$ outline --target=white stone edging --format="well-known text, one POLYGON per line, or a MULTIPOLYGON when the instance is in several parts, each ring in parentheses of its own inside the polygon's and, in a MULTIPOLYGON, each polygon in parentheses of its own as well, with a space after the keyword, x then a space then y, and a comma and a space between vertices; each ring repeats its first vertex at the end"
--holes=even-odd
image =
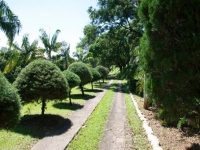
POLYGON ((148 125, 148 121, 147 120, 141 112, 138 107, 138 105, 134 98, 133 97, 132 93, 130 93, 130 95, 136 109, 138 115, 142 121, 143 123, 143 127, 145 130, 149 141, 150 141, 153 148, 153 150, 163 150, 159 145, 159 140, 154 134, 153 136, 153 131, 151 127, 148 125))

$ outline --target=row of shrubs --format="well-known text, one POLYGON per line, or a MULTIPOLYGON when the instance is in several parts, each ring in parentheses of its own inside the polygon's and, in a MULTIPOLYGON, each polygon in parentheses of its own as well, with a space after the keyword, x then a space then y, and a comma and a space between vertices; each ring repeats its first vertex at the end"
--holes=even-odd
MULTIPOLYGON (((71 89, 76 86, 80 86, 83 95, 84 95, 83 86, 86 84, 91 82, 92 86, 95 81, 106 78, 109 72, 108 69, 102 66, 98 66, 95 68, 89 68, 86 64, 79 62, 75 62, 70 65, 67 70, 62 72, 56 65, 49 61, 44 59, 40 59, 32 62, 23 69, 22 70, 12 85, 9 83, 2 73, 0 73, 0 111, 1 109, 0 116, 0 129, 10 128, 19 122, 20 118, 20 113, 21 103, 27 103, 35 101, 42 103, 41 114, 44 115, 46 104, 46 100, 55 100, 62 99, 60 100, 66 99, 68 95, 70 96, 71 89)), ((70 103, 71 105, 71 98, 70 103)))

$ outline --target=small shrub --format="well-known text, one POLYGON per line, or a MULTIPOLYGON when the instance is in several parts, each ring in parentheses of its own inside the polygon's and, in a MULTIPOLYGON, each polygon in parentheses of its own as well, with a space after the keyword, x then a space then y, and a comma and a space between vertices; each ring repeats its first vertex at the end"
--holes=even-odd
POLYGON ((18 94, 16 89, 10 84, 1 72, 0 73, 0 128, 10 128, 17 124, 20 118, 20 116, 21 100, 18 94))
POLYGON ((94 68, 90 68, 91 74, 92 72, 93 79, 91 80, 92 90, 93 88, 93 82, 97 81, 101 79, 101 74, 97 71, 98 70, 94 68))
POLYGON ((107 78, 108 74, 109 74, 109 70, 105 67, 101 66, 97 66, 96 68, 99 73, 101 74, 101 77, 103 80, 104 83, 104 79, 107 78))
POLYGON ((83 86, 84 85, 90 82, 91 82, 92 78, 93 78, 92 75, 91 71, 89 69, 86 65, 87 64, 85 64, 81 62, 75 62, 71 64, 70 64, 68 68, 68 70, 76 74, 80 77, 81 81, 80 86, 82 93, 82 95, 84 95, 83 86))
POLYGON ((81 82, 80 78, 79 77, 79 76, 72 72, 68 70, 64 70, 66 71, 63 71, 64 76, 67 80, 69 84, 69 88, 70 88, 69 92, 70 106, 72 103, 71 102, 71 98, 70 93, 71 95, 71 89, 75 87, 76 86, 78 86, 81 82))
POLYGON ((37 102, 41 100, 42 104, 42 115, 44 114, 44 110, 46 105, 46 100, 65 99, 67 96, 69 88, 68 85, 67 81, 62 73, 58 67, 54 64, 49 61, 41 59, 40 60, 36 60, 32 62, 23 69, 18 76, 16 80, 13 84, 17 88, 19 93, 21 96, 23 101, 28 102, 37 101, 37 102))

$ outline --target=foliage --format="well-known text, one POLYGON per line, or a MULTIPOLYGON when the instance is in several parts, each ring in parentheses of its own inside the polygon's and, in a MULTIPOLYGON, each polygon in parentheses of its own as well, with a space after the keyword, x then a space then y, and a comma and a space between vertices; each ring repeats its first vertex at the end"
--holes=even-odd
POLYGON ((141 40, 140 46, 141 48, 140 57, 141 63, 146 75, 146 81, 145 85, 147 90, 148 97, 154 101, 157 105, 163 109, 165 113, 164 118, 168 123, 177 123, 179 119, 184 116, 188 117, 191 112, 198 118, 200 118, 200 101, 199 103, 200 95, 200 65, 199 52, 200 44, 199 40, 200 36, 200 28, 199 17, 200 3, 199 1, 173 0, 166 0, 162 1, 154 0, 143 0, 140 6, 139 13, 140 17, 144 24, 145 32, 141 40))
POLYGON ((13 13, 7 4, 4 0, 1 0, 0 3, 0 28, 6 35, 8 37, 9 45, 11 45, 14 39, 14 36, 19 33, 20 30, 22 25, 21 25, 20 21, 17 16, 13 13))
POLYGON ((68 70, 76 74, 80 77, 81 81, 80 86, 82 93, 82 95, 84 95, 83 86, 84 85, 88 83, 92 80, 93 76, 92 78, 92 74, 88 67, 86 66, 87 65, 81 62, 75 62, 69 65, 68 70))
POLYGON ((16 89, 10 84, 1 72, 0 73, 0 111, 0 128, 6 129, 14 126, 19 122, 20 116, 21 100, 18 94, 16 89))
POLYGON ((7 64, 4 69, 4 74, 6 74, 10 72, 10 71, 16 67, 20 67, 23 68, 29 63, 37 58, 37 55, 39 51, 37 47, 38 43, 37 39, 36 41, 35 39, 31 44, 29 40, 29 35, 27 34, 25 34, 22 39, 22 44, 20 48, 17 43, 14 43, 12 46, 13 49, 11 50, 14 52, 12 56, 11 55, 7 61, 7 64))
POLYGON ((87 65, 81 62, 75 62, 73 63, 70 65, 69 64, 68 70, 76 74, 80 77, 81 81, 82 86, 83 85, 88 83, 92 80, 92 76, 91 72, 87 66, 85 66, 87 65))
POLYGON ((66 71, 63 71, 63 73, 68 82, 70 89, 74 88, 74 87, 79 85, 81 81, 79 77, 79 76, 72 72, 68 70, 64 70, 66 71))
POLYGON ((97 80, 101 79, 101 75, 98 71, 98 70, 94 68, 90 68, 90 72, 91 71, 93 77, 92 82, 99 81, 97 80))
POLYGON ((106 67, 102 66, 101 66, 100 65, 96 67, 97 71, 101 74, 101 77, 103 80, 108 77, 107 76, 109 73, 109 71, 106 67))
POLYGON ((68 89, 68 85, 67 81, 62 73, 58 67, 49 61, 41 59, 32 62, 23 69, 18 76, 16 80, 13 84, 17 88, 19 93, 22 98, 23 101, 27 102, 38 101, 42 100, 42 114, 44 114, 45 102, 46 101, 48 100, 63 99, 67 97, 68 89))

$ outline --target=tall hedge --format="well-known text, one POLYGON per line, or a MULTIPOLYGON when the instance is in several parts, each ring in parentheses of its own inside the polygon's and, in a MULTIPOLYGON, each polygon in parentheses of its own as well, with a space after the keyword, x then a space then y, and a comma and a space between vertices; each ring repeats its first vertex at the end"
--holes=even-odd
POLYGON ((179 119, 184 117, 189 118, 193 116, 200 119, 200 58, 199 60, 200 52, 200 0, 190 0, 192 1, 184 0, 142 0, 139 10, 139 15, 144 25, 145 33, 141 40, 140 46, 141 50, 140 55, 141 65, 142 65, 146 75, 146 89, 149 99, 153 100, 162 110, 160 115, 161 115, 167 123, 177 123, 179 119))
POLYGON ((44 115, 45 105, 46 107, 46 101, 49 100, 64 99, 67 97, 68 91, 69 90, 68 83, 64 76, 58 67, 54 64, 47 60, 39 59, 41 60, 36 60, 27 65, 20 73, 17 78, 13 85, 17 88, 19 93, 22 98, 23 101, 28 102, 37 101, 41 101, 42 103, 42 115, 44 115))
POLYGON ((18 94, 16 89, 10 84, 1 72, 0 73, 0 129, 5 129, 10 128, 16 125, 18 122, 20 118, 20 117, 21 100, 18 94))
POLYGON ((82 93, 82 95, 84 95, 83 86, 84 85, 88 83, 92 80, 93 76, 92 78, 92 74, 88 67, 86 66, 87 65, 81 62, 75 62, 69 65, 68 70, 76 74, 80 77, 81 81, 80 86, 82 93))
POLYGON ((70 87, 69 92, 70 105, 72 105, 71 100, 71 89, 75 87, 76 86, 78 86, 81 82, 80 78, 79 77, 79 76, 72 72, 68 70, 64 70, 66 71, 63 71, 63 73, 69 84, 69 89, 70 87))

